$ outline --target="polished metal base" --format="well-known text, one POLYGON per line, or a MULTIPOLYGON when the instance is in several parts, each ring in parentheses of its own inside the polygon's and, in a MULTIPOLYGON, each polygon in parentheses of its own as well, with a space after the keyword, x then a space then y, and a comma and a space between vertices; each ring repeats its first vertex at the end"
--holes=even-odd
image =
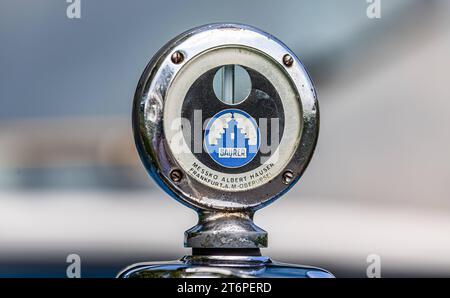
POLYGON ((308 266, 287 264, 272 261, 270 258, 263 256, 212 256, 191 255, 183 257, 179 260, 168 262, 150 262, 134 264, 128 267, 118 274, 117 278, 186 278, 190 277, 199 278, 207 278, 211 277, 222 278, 249 278, 253 277, 262 278, 335 278, 331 273, 323 269, 308 266))
POLYGON ((254 224, 253 219, 253 212, 240 212, 206 211, 198 210, 199 218, 198 224, 185 232, 185 247, 192 247, 193 249, 200 248, 246 249, 257 249, 267 247, 267 232, 254 224))

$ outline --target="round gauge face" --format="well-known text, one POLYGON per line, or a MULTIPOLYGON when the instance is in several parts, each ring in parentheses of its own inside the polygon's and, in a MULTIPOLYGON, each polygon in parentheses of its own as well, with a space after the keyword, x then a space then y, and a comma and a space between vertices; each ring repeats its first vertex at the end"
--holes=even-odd
MULTIPOLYGON (((275 64, 273 60, 248 48, 230 46, 206 51, 185 64, 185 71, 180 71, 174 79, 168 92, 164 110, 164 130, 170 149, 184 172, 200 183, 220 191, 238 192, 251 190, 267 183, 283 171, 295 152, 299 143, 302 128, 301 109, 296 90, 282 69, 275 64), (242 67, 250 77, 250 93, 237 104, 232 95, 228 101, 224 100, 214 92, 214 78, 225 67, 230 65, 242 67), (290 119, 289 123, 284 119, 290 119)), ((230 80, 239 80, 235 75, 231 75, 230 80)), ((223 89, 227 82, 223 82, 223 89)), ((230 83, 236 85, 235 81, 230 83)))
POLYGON ((259 208, 273 200, 291 187, 299 178, 309 162, 316 142, 318 129, 318 108, 313 87, 303 66, 285 46, 270 36, 256 29, 242 25, 218 24, 195 29, 165 47, 171 50, 161 51, 145 71, 136 93, 134 111, 134 125, 137 146, 144 164, 157 182, 176 198, 196 208, 211 209, 238 209, 259 208))

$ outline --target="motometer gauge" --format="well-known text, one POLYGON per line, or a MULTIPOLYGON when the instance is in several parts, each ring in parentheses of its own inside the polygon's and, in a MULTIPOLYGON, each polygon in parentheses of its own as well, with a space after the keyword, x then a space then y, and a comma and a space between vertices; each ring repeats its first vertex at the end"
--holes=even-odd
MULTIPOLYGON (((199 223, 185 233, 185 246, 193 248, 193 255, 185 257, 176 266, 205 266, 214 267, 213 263, 233 260, 234 264, 255 262, 267 269, 270 262, 272 270, 276 270, 276 265, 267 258, 260 256, 259 249, 267 246, 267 233, 253 223, 253 213, 278 198, 298 181, 310 161, 318 137, 319 121, 319 110, 314 87, 305 69, 292 51, 274 37, 250 26, 233 24, 212 24, 190 30, 173 39, 157 53, 145 70, 139 82, 134 100, 133 115, 133 126, 137 148, 145 167, 156 182, 170 195, 199 213, 199 223)), ((142 265, 125 270, 120 276, 159 276, 165 274, 171 275, 170 270, 142 265)), ((310 275, 332 275, 320 269, 309 268, 310 275)), ((239 275, 230 268, 232 276, 239 275)), ((214 274, 207 270, 205 274, 214 274)))

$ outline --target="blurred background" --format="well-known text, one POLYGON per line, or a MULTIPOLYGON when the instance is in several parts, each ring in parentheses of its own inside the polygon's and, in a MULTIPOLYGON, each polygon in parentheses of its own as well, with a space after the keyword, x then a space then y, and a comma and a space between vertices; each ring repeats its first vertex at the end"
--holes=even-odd
POLYGON ((158 49, 174 36, 190 28, 212 22, 239 22, 255 26, 276 36, 290 47, 304 63, 316 84, 321 110, 321 130, 316 153, 302 179, 286 196, 256 214, 255 222, 269 232, 269 247, 262 252, 279 261, 322 266, 340 277, 366 277, 369 255, 376 254, 381 258, 381 277, 413 277, 450 276, 450 2, 446 0, 381 0, 381 18, 369 18, 367 14, 369 4, 366 0, 256 1, 221 1, 195 0, 146 1, 80 0, 81 18, 69 19, 66 13, 69 2, 50 0, 0 0, 0 277, 66 277, 67 255, 74 253, 81 256, 81 277, 113 277, 123 267, 135 262, 177 259, 190 251, 183 247, 183 231, 196 224, 196 214, 170 198, 149 179, 138 158, 131 133, 131 106, 136 85, 145 66, 158 49))

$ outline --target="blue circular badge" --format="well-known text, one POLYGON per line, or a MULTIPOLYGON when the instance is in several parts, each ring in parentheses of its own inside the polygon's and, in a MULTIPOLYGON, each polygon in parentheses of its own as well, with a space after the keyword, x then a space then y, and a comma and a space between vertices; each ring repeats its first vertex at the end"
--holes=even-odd
POLYGON ((260 146, 260 130, 255 120, 250 115, 243 111, 238 109, 226 109, 213 116, 208 123, 205 132, 204 141, 205 149, 214 161, 220 165, 229 168, 235 168, 243 166, 249 163, 258 153, 260 146))

